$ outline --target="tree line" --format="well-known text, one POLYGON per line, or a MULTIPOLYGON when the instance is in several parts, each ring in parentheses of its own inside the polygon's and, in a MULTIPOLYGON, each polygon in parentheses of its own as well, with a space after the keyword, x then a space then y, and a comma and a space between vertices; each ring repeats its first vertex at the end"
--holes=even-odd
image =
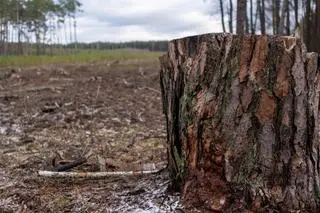
POLYGON ((320 40, 318 39, 320 36, 320 0, 239 0, 235 1, 231 0, 214 0, 219 7, 223 32, 227 32, 241 34, 266 34, 289 35, 299 34, 307 46, 308 51, 320 52, 320 40))
MULTIPOLYGON (((77 44, 80 49, 94 49, 101 50, 105 49, 109 50, 114 49, 122 49, 126 48, 133 49, 139 49, 153 51, 163 51, 161 52, 167 51, 168 47, 168 41, 164 40, 162 41, 138 41, 118 42, 99 42, 83 43, 79 43, 77 44)), ((71 49, 74 45, 73 43, 69 44, 64 46, 71 49)))
POLYGON ((77 49, 76 14, 81 11, 82 4, 76 0, 0 0, 0 55, 15 54, 29 54, 33 52, 37 54, 44 54, 48 45, 53 44, 70 43, 72 41, 77 49))

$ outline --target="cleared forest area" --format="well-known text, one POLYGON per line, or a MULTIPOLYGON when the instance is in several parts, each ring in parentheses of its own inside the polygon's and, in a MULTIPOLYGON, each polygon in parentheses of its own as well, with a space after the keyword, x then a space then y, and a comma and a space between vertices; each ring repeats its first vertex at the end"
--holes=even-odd
POLYGON ((143 211, 147 210, 169 212, 172 205, 177 205, 178 197, 166 195, 166 190, 168 183, 167 173, 152 175, 124 177, 120 176, 97 179, 66 178, 62 179, 39 177, 37 173, 40 170, 54 170, 54 162, 72 160, 87 157, 86 163, 72 170, 76 172, 121 171, 134 171, 141 170, 142 165, 153 164, 159 169, 166 160, 166 136, 161 101, 159 81, 159 68, 157 57, 151 55, 149 59, 107 60, 89 63, 77 63, 46 65, 26 68, 2 69, 0 79, 0 147, 1 151, 0 158, 0 211, 9 212, 63 212, 67 211, 78 212, 125 212, 137 210, 143 211))

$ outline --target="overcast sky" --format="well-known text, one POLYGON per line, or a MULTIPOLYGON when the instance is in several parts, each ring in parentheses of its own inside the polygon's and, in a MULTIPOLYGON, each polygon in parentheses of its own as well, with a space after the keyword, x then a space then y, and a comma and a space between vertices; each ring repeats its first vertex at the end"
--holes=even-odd
POLYGON ((213 7, 209 0, 205 2, 201 0, 82 0, 84 13, 78 14, 77 23, 78 41, 82 42, 103 41, 111 41, 115 42, 137 40, 165 40, 197 34, 222 31, 219 17, 210 15, 213 7))

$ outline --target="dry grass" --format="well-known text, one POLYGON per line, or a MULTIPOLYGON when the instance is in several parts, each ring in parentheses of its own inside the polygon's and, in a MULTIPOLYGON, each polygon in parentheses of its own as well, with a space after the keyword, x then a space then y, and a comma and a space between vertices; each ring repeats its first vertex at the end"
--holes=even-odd
POLYGON ((26 56, 0 56, 0 67, 17 66, 34 66, 48 64, 75 63, 80 62, 86 63, 91 62, 107 60, 126 60, 133 59, 152 60, 156 60, 163 53, 159 52, 142 51, 128 50, 100 50, 102 51, 94 50, 86 50, 80 51, 78 53, 62 55, 51 55, 53 56, 48 55, 38 56, 34 55, 26 56))

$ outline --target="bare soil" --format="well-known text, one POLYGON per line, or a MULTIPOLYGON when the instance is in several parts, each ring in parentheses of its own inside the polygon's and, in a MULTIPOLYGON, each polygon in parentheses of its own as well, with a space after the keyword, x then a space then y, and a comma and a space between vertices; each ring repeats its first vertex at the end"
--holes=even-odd
POLYGON ((157 61, 111 61, 88 64, 50 65, 42 67, 9 69, 1 69, 0 74, 0 212, 172 212, 179 204, 177 196, 167 194, 168 178, 165 170, 159 174, 122 177, 109 177, 101 179, 75 178, 56 178, 40 177, 37 172, 41 170, 53 170, 58 161, 70 161, 82 158, 87 158, 87 162, 71 171, 87 172, 110 171, 136 171, 142 169, 145 164, 154 164, 159 169, 166 163, 165 122, 162 110, 159 82, 159 69, 157 61))

